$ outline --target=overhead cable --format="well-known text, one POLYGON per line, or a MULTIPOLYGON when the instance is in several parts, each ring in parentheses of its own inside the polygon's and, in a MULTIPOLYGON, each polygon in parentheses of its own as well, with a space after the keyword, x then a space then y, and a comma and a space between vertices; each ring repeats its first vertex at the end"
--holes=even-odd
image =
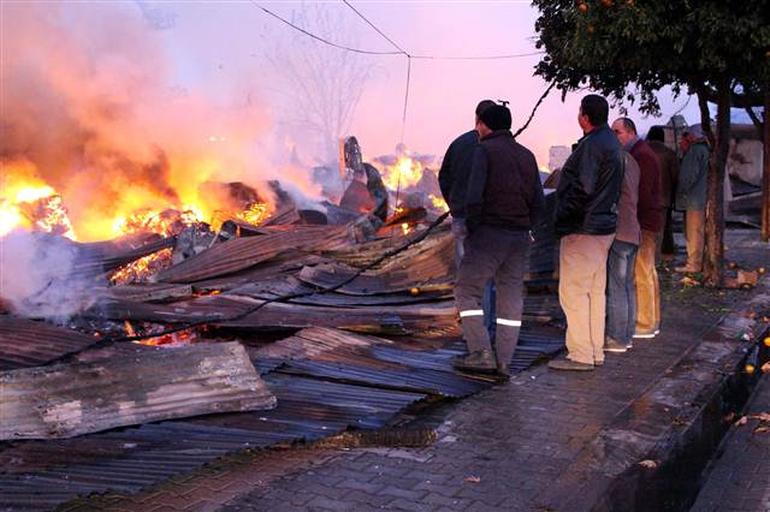
POLYGON ((382 51, 368 50, 346 46, 328 40, 322 37, 312 33, 258 4, 255 0, 249 0, 252 4, 267 14, 277 19, 288 26, 298 31, 315 40, 325 44, 339 49, 361 54, 376 55, 399 55, 404 53, 400 51, 382 51))

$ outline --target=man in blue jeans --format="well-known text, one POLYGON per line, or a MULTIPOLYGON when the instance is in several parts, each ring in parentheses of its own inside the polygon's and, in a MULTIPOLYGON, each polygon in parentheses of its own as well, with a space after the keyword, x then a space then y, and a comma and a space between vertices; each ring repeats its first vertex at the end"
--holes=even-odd
POLYGON ((640 168, 630 153, 624 151, 624 173, 618 207, 617 231, 608 256, 607 281, 607 316, 606 320, 604 352, 624 352, 631 347, 636 321, 635 261, 641 238, 641 230, 637 215, 638 194, 640 177, 640 168))

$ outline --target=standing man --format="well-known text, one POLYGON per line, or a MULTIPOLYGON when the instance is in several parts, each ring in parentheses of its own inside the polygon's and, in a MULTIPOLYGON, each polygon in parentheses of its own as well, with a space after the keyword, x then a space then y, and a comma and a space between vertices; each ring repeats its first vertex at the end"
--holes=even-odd
POLYGON ((672 215, 679 171, 679 160, 675 151, 664 144, 664 129, 660 126, 652 126, 648 132, 647 139, 649 146, 658 156, 661 174, 661 203, 665 217, 662 235, 658 240, 657 259, 661 257, 666 260, 672 260, 676 254, 676 247, 673 236, 672 215))
POLYGON ((625 352, 631 347, 636 321, 636 303, 635 264, 638 247, 640 243, 641 231, 637 215, 640 172, 638 164, 630 154, 624 151, 624 171, 620 197, 618 203, 618 217, 616 234, 609 253, 607 271, 607 314, 605 344, 604 351, 609 352, 625 352))
POLYGON ((685 234, 687 250, 687 262, 685 266, 676 268, 676 272, 698 272, 702 271, 705 230, 705 215, 707 180, 707 176, 709 164, 709 148, 700 126, 694 126, 687 129, 683 138, 682 148, 685 152, 680 169, 676 198, 676 209, 685 211, 685 234))
POLYGON ((637 162, 640 169, 640 175, 637 214, 641 230, 641 239, 635 265, 635 278, 637 302, 637 318, 634 338, 653 338, 659 333, 660 319, 660 298, 659 281, 655 263, 658 236, 663 228, 664 217, 661 205, 661 195, 660 191, 661 175, 659 162, 657 156, 647 143, 638 137, 634 122, 628 118, 619 118, 613 123, 612 128, 625 150, 629 152, 637 162))
POLYGON ((455 293, 464 336, 470 354, 455 363, 456 367, 463 370, 486 372, 497 372, 504 377, 509 377, 508 367, 518 341, 523 305, 523 281, 529 257, 531 228, 535 225, 543 206, 543 191, 535 158, 529 150, 515 141, 510 131, 511 115, 507 107, 494 104, 481 113, 478 128, 481 139, 475 154, 466 196, 466 219, 468 234, 465 245, 465 254, 461 261, 455 293), (485 286, 490 279, 494 279, 497 293, 496 349, 493 355, 489 334, 484 325, 481 304, 485 286))
POLYGON ((555 226, 556 234, 561 236, 560 257, 559 300, 567 318, 566 342, 568 353, 566 358, 549 361, 549 367, 558 370, 593 370, 595 366, 603 364, 604 356, 607 259, 616 229, 617 219, 617 207, 623 176, 623 159, 619 142, 607 125, 609 107, 605 98, 592 94, 582 98, 577 120, 584 133, 577 146, 564 165, 556 193, 555 226))
POLYGON ((472 166, 474 153, 479 141, 479 126, 481 113, 488 108, 497 104, 491 100, 482 100, 477 106, 475 112, 475 128, 457 137, 449 146, 444 157, 438 176, 441 191, 444 199, 449 207, 452 218, 452 232, 455 238, 455 251, 456 265, 458 268, 462 258, 464 241, 467 235, 466 222, 466 209, 465 198, 472 166))

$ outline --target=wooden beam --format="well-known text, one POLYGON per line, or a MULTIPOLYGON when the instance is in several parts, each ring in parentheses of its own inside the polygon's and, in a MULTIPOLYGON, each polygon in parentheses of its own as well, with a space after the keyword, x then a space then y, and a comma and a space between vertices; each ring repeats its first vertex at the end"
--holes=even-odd
POLYGON ((176 348, 152 349, 137 346, 135 350, 109 359, 0 372, 0 440, 64 438, 122 426, 214 413, 270 409, 276 405, 276 399, 257 374, 244 348, 236 342, 190 345, 176 348))

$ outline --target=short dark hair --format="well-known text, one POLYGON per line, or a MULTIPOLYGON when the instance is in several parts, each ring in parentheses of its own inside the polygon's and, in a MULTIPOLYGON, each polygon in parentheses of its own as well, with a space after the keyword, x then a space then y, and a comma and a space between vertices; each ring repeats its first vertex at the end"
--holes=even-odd
POLYGON ((663 127, 658 125, 655 125, 650 128, 646 137, 648 141, 654 141, 665 142, 665 133, 663 127))
POLYGON ((602 96, 594 94, 590 94, 583 97, 581 101, 580 109, 582 114, 588 117, 589 122, 594 126, 600 126, 607 123, 609 111, 609 106, 607 100, 602 96))
POLYGON ((507 107, 500 105, 493 105, 482 112, 480 119, 487 127, 494 131, 497 130, 510 130, 512 123, 512 117, 510 111, 507 107))
POLYGON ((478 103, 478 104, 475 110, 475 113, 477 117, 481 117, 481 114, 490 107, 495 106, 496 104, 493 100, 485 99, 478 103))

